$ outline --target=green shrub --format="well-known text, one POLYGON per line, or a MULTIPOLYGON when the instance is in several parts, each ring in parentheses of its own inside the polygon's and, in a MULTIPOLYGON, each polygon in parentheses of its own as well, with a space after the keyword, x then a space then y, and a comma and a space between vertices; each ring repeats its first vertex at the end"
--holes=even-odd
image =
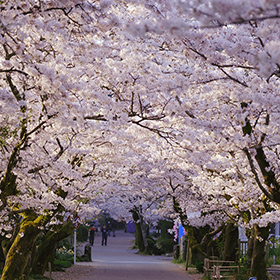
POLYGON ((160 237, 157 241, 157 245, 160 250, 164 253, 173 253, 173 249, 174 245, 178 244, 172 239, 168 238, 164 238, 160 237))
POLYGON ((54 262, 55 265, 58 266, 65 268, 68 268, 72 266, 72 263, 70 261, 66 260, 59 260, 55 259, 54 262))
POLYGON ((235 280, 248 280, 249 279, 249 275, 245 274, 247 275, 242 274, 238 274, 236 275, 235 276, 235 280))
POLYGON ((82 256, 77 256, 77 261, 80 262, 90 262, 91 261, 87 255, 80 255, 82 256))
POLYGON ((162 253, 162 251, 157 247, 156 242, 154 239, 149 237, 147 240, 148 244, 147 253, 151 255, 153 254, 156 255, 161 255, 162 253))
POLYGON ((73 250, 71 249, 69 249, 63 246, 63 247, 57 249, 56 252, 56 259, 59 260, 68 260, 72 258, 74 254, 73 250))
POLYGON ((168 231, 168 229, 172 229, 173 227, 173 221, 167 220, 163 220, 159 221, 158 225, 161 230, 161 237, 165 239, 174 239, 174 237, 172 233, 171 235, 168 231))
POLYGON ((240 266, 240 275, 248 275, 250 270, 251 264, 251 262, 246 255, 244 255, 239 259, 238 263, 240 266))
POLYGON ((203 275, 202 280, 211 280, 211 279, 210 275, 203 275))
POLYGON ((203 273, 204 271, 204 263, 202 260, 201 262, 197 262, 195 265, 196 268, 198 272, 203 273))
POLYGON ((186 260, 181 259, 183 258, 177 258, 179 259, 174 259, 173 258, 172 263, 177 264, 184 264, 182 265, 186 266, 186 260))
POLYGON ((68 250, 73 250, 73 245, 70 243, 68 238, 66 238, 58 242, 57 247, 57 249, 64 247, 65 248, 68 250))
POLYGON ((50 278, 42 275, 31 275, 29 278, 29 280, 47 280, 50 278))
POLYGON ((80 225, 77 230, 77 242, 84 242, 88 241, 88 229, 89 231, 88 227, 84 226, 85 225, 80 225))
POLYGON ((68 268, 72 266, 72 262, 67 260, 61 260, 55 259, 54 262, 54 270, 57 271, 64 271, 66 267, 67 268, 68 268))

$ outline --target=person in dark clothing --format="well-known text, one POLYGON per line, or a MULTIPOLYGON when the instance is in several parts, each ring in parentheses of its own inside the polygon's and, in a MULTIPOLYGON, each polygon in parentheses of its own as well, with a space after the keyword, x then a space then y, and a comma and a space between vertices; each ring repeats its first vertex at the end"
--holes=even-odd
POLYGON ((94 243, 94 239, 96 230, 94 226, 92 225, 90 229, 89 230, 89 242, 91 245, 92 247, 94 243))
POLYGON ((107 227, 107 234, 110 238, 111 235, 110 235, 112 228, 110 221, 109 220, 107 227))
POLYGON ((107 246, 107 235, 108 237, 107 233, 108 235, 108 231, 105 224, 104 226, 103 224, 102 230, 101 228, 102 237, 102 241, 101 245, 103 246, 103 245, 107 246))
POLYGON ((114 220, 112 223, 112 229, 113 237, 116 237, 115 230, 116 226, 116 222, 114 220))

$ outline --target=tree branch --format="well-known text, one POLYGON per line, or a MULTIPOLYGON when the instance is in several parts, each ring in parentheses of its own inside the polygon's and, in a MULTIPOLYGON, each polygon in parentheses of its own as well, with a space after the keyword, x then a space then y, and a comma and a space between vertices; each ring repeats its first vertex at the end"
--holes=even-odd
POLYGON ((96 116, 86 116, 84 117, 85 121, 86 119, 90 120, 105 121, 109 121, 102 115, 98 115, 96 116))
POLYGON ((255 179, 257 183, 257 184, 262 191, 270 200, 274 201, 273 195, 269 193, 266 189, 262 184, 258 176, 256 169, 254 165, 253 160, 249 151, 247 148, 244 148, 243 150, 249 162, 251 170, 254 175, 255 179))

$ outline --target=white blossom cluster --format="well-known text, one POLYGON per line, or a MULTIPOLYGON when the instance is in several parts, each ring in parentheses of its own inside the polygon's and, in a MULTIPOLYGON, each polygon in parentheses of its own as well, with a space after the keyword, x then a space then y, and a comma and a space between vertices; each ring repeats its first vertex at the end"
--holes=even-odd
MULTIPOLYGON (((238 224, 249 226, 257 223, 262 226, 279 220, 279 201, 268 200, 272 212, 265 212, 264 191, 279 191, 279 119, 280 88, 279 83, 279 34, 278 1, 205 1, 146 1, 142 0, 126 1, 2 1, 0 5, 0 158, 1 197, 0 213, 3 218, 32 208, 37 214, 55 213, 48 225, 59 223, 59 206, 65 212, 78 213, 82 217, 93 216, 103 209, 110 209, 115 218, 131 216, 130 210, 137 209, 146 221, 153 223, 163 217, 178 217, 172 208, 174 198, 193 226, 209 225, 216 227, 230 218, 238 224), (277 184, 268 185, 265 174, 273 174, 277 184), (267 165, 263 169, 258 161, 263 151, 267 165), (13 184, 7 184, 7 174, 16 180, 13 184), (200 212, 200 217, 189 214, 200 212)), ((3 232, 9 232, 9 219, 4 219, 2 224, 3 232)))

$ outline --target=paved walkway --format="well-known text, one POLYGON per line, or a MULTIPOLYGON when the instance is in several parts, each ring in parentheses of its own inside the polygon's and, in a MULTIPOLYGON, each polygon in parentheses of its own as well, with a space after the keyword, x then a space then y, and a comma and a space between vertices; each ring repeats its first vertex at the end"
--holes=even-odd
MULTIPOLYGON (((89 279, 87 276, 87 280, 95 279, 102 280, 123 280, 127 279, 140 280, 192 280, 188 273, 181 267, 175 264, 171 263, 173 257, 159 256, 147 256, 136 254, 137 250, 128 249, 132 246, 134 238, 133 234, 129 233, 125 233, 122 231, 116 231, 116 237, 108 237, 108 241, 107 246, 101 246, 101 236, 96 236, 94 244, 92 248, 92 263, 77 263, 78 266, 94 266, 94 274, 89 279)), ((84 280, 86 279, 80 278, 78 280, 84 280)))

